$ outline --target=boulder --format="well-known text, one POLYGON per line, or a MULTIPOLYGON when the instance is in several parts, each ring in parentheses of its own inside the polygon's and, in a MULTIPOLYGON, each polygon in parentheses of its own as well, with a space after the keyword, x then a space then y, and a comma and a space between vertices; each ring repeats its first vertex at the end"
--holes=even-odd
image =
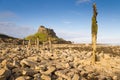
POLYGON ((41 80, 41 74, 39 73, 35 74, 34 75, 34 80, 41 80))
POLYGON ((16 68, 12 69, 12 73, 15 79, 16 78, 20 76, 22 76, 22 70, 19 66, 19 68, 16 68))
POLYGON ((56 68, 52 66, 50 66, 46 68, 48 69, 48 70, 44 72, 41 73, 49 75, 54 71, 55 71, 56 68))
POLYGON ((29 68, 26 68, 22 70, 22 74, 26 76, 33 76, 35 73, 35 71, 29 68))
POLYGON ((35 68, 37 65, 37 63, 27 59, 23 59, 23 61, 22 59, 20 63, 22 67, 28 66, 32 68, 35 68))
POLYGON ((71 79, 74 80, 80 80, 80 76, 78 74, 74 74, 73 78, 71 79))
POLYGON ((10 77, 11 73, 11 71, 7 69, 3 69, 5 68, 1 69, 0 70, 0 80, 6 80, 10 77))
POLYGON ((61 77, 59 77, 55 80, 63 80, 63 78, 61 77))
POLYGON ((47 75, 43 75, 41 76, 42 80, 51 80, 51 77, 47 75))
POLYGON ((31 80, 31 77, 27 76, 20 76, 15 79, 16 80, 31 80))
POLYGON ((118 77, 117 76, 113 76, 113 80, 118 80, 118 77))
POLYGON ((15 79, 16 80, 26 80, 24 76, 21 76, 15 79))
POLYGON ((87 52, 86 57, 86 58, 90 58, 92 56, 92 52, 87 52))
POLYGON ((7 60, 3 60, 1 63, 2 67, 8 66, 7 65, 8 60, 7 62, 7 60))
POLYGON ((34 56, 26 58, 29 60, 36 61, 34 62, 40 61, 40 60, 38 56, 34 56))
POLYGON ((59 77, 61 77, 68 80, 71 80, 71 78, 60 71, 56 71, 55 74, 59 77))
POLYGON ((111 58, 110 55, 111 54, 106 54, 108 53, 104 54, 104 59, 108 59, 107 60, 111 58))

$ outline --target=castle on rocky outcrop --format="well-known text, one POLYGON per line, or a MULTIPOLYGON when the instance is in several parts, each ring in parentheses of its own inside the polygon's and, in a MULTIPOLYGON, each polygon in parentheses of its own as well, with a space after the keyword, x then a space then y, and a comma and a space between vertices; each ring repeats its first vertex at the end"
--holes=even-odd
POLYGON ((40 26, 38 30, 38 33, 41 33, 46 34, 51 37, 57 37, 56 34, 53 29, 47 28, 43 27, 45 26, 40 26))
POLYGON ((34 41, 38 38, 41 43, 48 41, 50 39, 51 39, 52 43, 59 44, 71 44, 71 41, 67 41, 63 39, 58 37, 54 31, 53 29, 47 28, 45 26, 41 26, 37 29, 39 30, 34 34, 26 37, 25 39, 28 40, 34 41))

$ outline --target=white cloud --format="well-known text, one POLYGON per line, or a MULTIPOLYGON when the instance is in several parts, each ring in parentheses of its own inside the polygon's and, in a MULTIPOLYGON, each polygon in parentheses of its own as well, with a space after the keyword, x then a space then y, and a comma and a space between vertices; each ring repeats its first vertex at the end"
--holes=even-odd
POLYGON ((10 11, 2 11, 4 12, 0 12, 0 19, 3 18, 16 18, 17 16, 14 12, 10 11))
POLYGON ((85 2, 90 2, 92 0, 77 0, 76 3, 76 4, 87 3, 85 2))
POLYGON ((35 31, 35 29, 30 26, 31 27, 27 26, 21 26, 14 24, 16 23, 8 22, 0 22, 0 33, 6 34, 14 37, 23 38, 29 35, 34 33, 35 31))
POLYGON ((102 43, 111 44, 120 45, 120 38, 106 38, 108 37, 104 38, 98 37, 98 43, 102 43))
MULTIPOLYGON (((89 32, 83 31, 78 32, 72 31, 60 31, 56 34, 58 34, 58 36, 66 40, 69 40, 76 43, 91 43, 91 34, 89 32)), ((120 38, 114 37, 116 38, 110 37, 112 38, 108 37, 104 36, 104 37, 100 35, 98 35, 97 42, 97 43, 110 44, 116 45, 120 45, 120 38)))
POLYGON ((77 43, 89 43, 91 38, 90 39, 90 35, 89 34, 85 34, 85 32, 80 32, 82 33, 78 32, 69 32, 71 31, 67 32, 69 31, 66 31, 62 32, 58 32, 58 36, 66 40, 67 40, 77 43))
POLYGON ((67 21, 62 22, 66 24, 71 24, 73 22, 67 21))

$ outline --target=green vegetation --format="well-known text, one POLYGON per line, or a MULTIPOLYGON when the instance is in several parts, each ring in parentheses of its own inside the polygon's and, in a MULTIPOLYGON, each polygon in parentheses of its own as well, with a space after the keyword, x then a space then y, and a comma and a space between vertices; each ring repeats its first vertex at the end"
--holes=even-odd
POLYGON ((31 35, 25 38, 25 40, 27 40, 36 41, 37 39, 38 38, 40 42, 48 41, 47 40, 47 35, 43 33, 36 33, 33 35, 31 35))

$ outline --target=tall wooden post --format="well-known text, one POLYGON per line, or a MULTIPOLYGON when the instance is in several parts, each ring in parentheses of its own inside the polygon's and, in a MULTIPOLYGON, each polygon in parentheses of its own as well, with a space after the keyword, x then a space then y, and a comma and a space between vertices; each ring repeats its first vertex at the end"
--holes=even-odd
POLYGON ((97 22, 97 17, 96 19, 98 12, 97 14, 96 4, 94 2, 93 7, 93 11, 92 24, 92 32, 91 30, 92 34, 92 50, 93 54, 92 59, 92 63, 94 64, 96 60, 96 50, 97 36, 98 27, 97 22))

